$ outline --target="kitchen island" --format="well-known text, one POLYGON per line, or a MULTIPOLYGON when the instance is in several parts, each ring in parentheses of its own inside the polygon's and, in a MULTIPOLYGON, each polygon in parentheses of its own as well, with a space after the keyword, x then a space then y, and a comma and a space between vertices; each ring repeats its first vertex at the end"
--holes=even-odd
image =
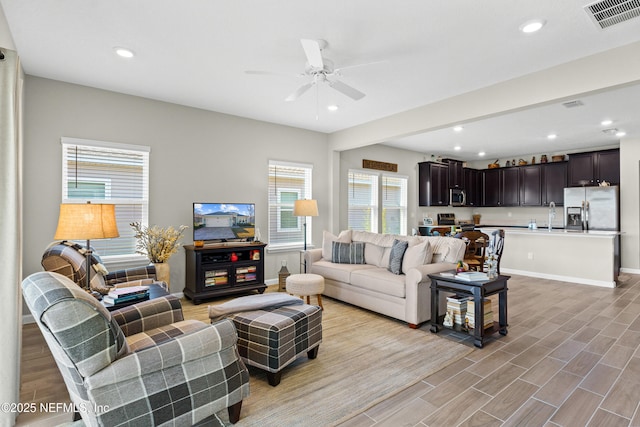
POLYGON ((612 231, 579 231, 541 228, 534 230, 518 227, 481 226, 482 232, 489 234, 499 227, 505 230, 505 244, 500 266, 501 272, 548 279, 615 288, 620 266, 620 232, 612 231))

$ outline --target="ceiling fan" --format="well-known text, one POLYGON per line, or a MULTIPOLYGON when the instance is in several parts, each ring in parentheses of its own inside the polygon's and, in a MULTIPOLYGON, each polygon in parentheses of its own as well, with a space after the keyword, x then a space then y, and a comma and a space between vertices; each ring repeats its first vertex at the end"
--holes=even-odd
MULTIPOLYGON (((301 43, 306 56, 307 60, 304 72, 301 76, 311 77, 311 81, 302 85, 287 97, 284 101, 294 101, 310 89, 320 83, 326 83, 332 88, 354 100, 361 100, 366 94, 341 81, 336 79, 340 74, 341 69, 334 68, 334 62, 322 56, 323 50, 327 47, 328 43, 324 40, 301 39, 301 43)), ((246 74, 278 74, 273 72, 247 70, 246 74)))

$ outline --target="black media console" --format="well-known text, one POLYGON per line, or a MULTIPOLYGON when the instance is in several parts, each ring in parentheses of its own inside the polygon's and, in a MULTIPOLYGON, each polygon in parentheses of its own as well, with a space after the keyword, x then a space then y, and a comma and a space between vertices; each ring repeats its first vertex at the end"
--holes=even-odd
POLYGON ((267 244, 258 242, 244 243, 227 242, 206 245, 202 247, 196 247, 192 245, 185 245, 186 261, 186 279, 184 295, 197 305, 205 299, 256 290, 262 294, 266 288, 264 281, 264 249, 267 244))

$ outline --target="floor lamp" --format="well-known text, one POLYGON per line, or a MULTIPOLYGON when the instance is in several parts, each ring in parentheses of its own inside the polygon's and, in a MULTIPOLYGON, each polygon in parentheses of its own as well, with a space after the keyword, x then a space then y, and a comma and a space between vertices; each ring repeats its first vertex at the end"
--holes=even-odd
POLYGON ((114 238, 119 236, 115 215, 115 205, 111 204, 92 204, 88 202, 85 204, 61 204, 57 228, 54 237, 57 240, 86 240, 86 291, 91 292, 90 284, 91 258, 92 252, 90 244, 90 239, 95 239, 114 238))
MULTIPOLYGON (((307 228, 306 217, 313 217, 318 216, 318 212, 317 201, 312 199, 310 200, 304 199, 302 200, 296 200, 294 203, 293 215, 299 217, 304 217, 304 250, 306 253, 307 247, 307 228)), ((304 265, 304 271, 306 274, 306 259, 304 265)))

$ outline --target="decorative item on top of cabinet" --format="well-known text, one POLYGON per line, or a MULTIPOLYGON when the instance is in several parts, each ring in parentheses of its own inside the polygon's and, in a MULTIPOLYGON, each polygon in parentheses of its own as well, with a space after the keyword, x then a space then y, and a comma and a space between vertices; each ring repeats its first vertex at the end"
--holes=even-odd
POLYGON ((568 164, 569 186, 594 186, 603 181, 607 181, 612 185, 616 185, 620 184, 620 158, 619 149, 613 149, 590 152, 570 154, 568 164))

